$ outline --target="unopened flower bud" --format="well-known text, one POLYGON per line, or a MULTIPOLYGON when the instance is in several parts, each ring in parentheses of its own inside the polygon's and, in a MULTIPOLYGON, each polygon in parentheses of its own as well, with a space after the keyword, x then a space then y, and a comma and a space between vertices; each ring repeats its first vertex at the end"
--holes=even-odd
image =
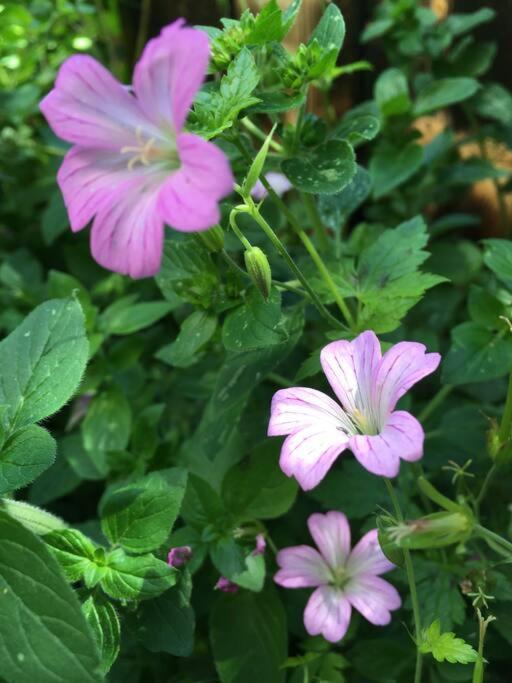
POLYGON ((239 590, 239 586, 231 581, 225 577, 221 576, 217 582, 214 588, 222 592, 229 593, 235 593, 239 590))
POLYGON ((209 251, 213 253, 221 251, 224 247, 224 233, 223 228, 219 225, 215 225, 215 226, 205 231, 194 233, 196 237, 209 251))
POLYGON ((247 271, 253 282, 260 292, 265 300, 268 301, 270 294, 272 276, 270 266, 267 257, 261 249, 253 246, 244 253, 244 259, 247 271))
POLYGON ((469 512, 465 513, 461 508, 461 512, 438 512, 416 520, 404 522, 388 529, 389 536, 394 540, 399 547, 410 549, 437 548, 455 544, 465 540, 469 536, 473 523, 469 512))
POLYGON ((183 546, 177 547, 171 549, 168 554, 168 563, 171 567, 178 568, 184 565, 191 559, 192 555, 192 549, 188 546, 183 546))
POLYGON ((266 542, 265 537, 263 533, 259 533, 256 537, 256 544, 255 548, 252 553, 253 556, 263 555, 265 552, 266 546, 266 542))

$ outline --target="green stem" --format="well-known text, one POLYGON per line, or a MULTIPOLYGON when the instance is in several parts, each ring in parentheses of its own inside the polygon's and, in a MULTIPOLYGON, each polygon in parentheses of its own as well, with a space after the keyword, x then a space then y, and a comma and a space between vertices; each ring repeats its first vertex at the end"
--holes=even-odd
POLYGON ((500 442, 503 446, 510 437, 512 426, 512 373, 510 373, 508 388, 505 406, 498 434, 500 442))
POLYGON ((342 323, 332 316, 322 303, 304 275, 295 263, 284 245, 268 223, 260 213, 254 204, 250 208, 250 214, 262 229, 280 254, 296 277, 300 282, 323 317, 338 328, 344 327, 342 323))
POLYGON ((488 491, 490 485, 492 481, 498 470, 498 466, 495 462, 488 471, 478 495, 475 501, 476 508, 478 509, 481 503, 484 499, 488 491))
POLYGON ((318 212, 316 204, 312 195, 308 193, 301 193, 301 197, 311 222, 315 230, 315 231, 321 251, 326 252, 329 248, 329 242, 326 230, 318 212))
MULTIPOLYGON (((416 651, 416 663, 415 668, 414 683, 421 683, 422 665, 422 655, 419 649, 419 645, 421 636, 421 622, 419 605, 413 563, 409 549, 403 549, 404 560, 411 598, 414 620, 416 651)), ((397 518, 399 522, 403 522, 404 519, 398 498, 391 482, 388 478, 384 478, 385 483, 397 518)))
MULTIPOLYGON (((241 122, 248 131, 249 131, 256 137, 265 142, 268 136, 261 130, 247 117, 246 117, 241 120, 241 122)), ((269 144, 271 148, 282 154, 284 152, 284 148, 281 144, 274 140, 270 140, 269 144)))
POLYGON ((286 378, 276 373, 267 373, 267 380, 271 381, 280 386, 287 388, 294 388, 295 384, 286 378))
POLYGON ((233 231, 246 250, 252 249, 252 245, 243 234, 239 228, 236 222, 236 213, 231 212, 229 219, 230 225, 233 231))
POLYGON ((493 547, 493 544, 496 544, 502 548, 507 554, 510 558, 512 555, 512 543, 499 535, 484 527, 480 525, 475 525, 475 531, 485 540, 493 547))
POLYGON ((454 385, 447 384, 442 387, 421 412, 417 419, 421 422, 425 421, 437 408, 452 391, 454 389, 454 385))

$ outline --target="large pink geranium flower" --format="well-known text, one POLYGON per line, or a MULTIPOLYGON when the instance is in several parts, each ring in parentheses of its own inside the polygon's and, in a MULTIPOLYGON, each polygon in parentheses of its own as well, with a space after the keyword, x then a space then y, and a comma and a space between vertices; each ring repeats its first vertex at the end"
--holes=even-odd
POLYGON ((323 635, 329 642, 336 642, 343 638, 348 628, 353 607, 374 625, 387 625, 391 620, 390 612, 402 606, 400 596, 394 587, 379 576, 395 567, 385 556, 378 542, 376 529, 368 531, 351 551, 350 529, 345 515, 340 512, 332 511, 325 514, 312 514, 308 520, 308 528, 319 550, 304 545, 282 549, 277 555, 277 561, 280 568, 273 579, 280 585, 286 588, 316 587, 308 602, 304 614, 304 624, 309 635, 323 635))
POLYGON ((280 390, 273 397, 268 432, 269 436, 288 435, 281 450, 280 466, 286 475, 295 477, 304 490, 312 489, 321 481, 336 459, 345 449, 350 448, 360 463, 370 472, 391 478, 398 474, 400 459, 411 461, 421 459, 423 452, 424 432, 419 422, 408 412, 394 410, 397 402, 415 383, 436 369, 440 361, 440 354, 427 353, 424 345, 412 342, 402 342, 392 346, 382 357, 378 337, 371 331, 365 331, 351 342, 339 340, 328 345, 322 350, 320 358, 323 370, 342 406, 325 394, 315 389, 300 387, 280 390))
POLYGON ((85 55, 72 56, 61 66, 54 89, 42 100, 40 108, 57 136, 74 145, 66 155, 57 177, 69 215, 72 231, 82 230, 94 217, 91 236, 91 250, 95 259, 106 268, 138 278, 155 274, 160 267, 165 223, 180 231, 199 231, 209 228, 219 221, 218 201, 232 191, 234 182, 227 158, 215 145, 182 130, 193 99, 205 77, 209 59, 208 36, 202 31, 186 27, 181 19, 163 29, 159 37, 149 41, 134 71, 132 91, 121 84, 97 60, 85 55))

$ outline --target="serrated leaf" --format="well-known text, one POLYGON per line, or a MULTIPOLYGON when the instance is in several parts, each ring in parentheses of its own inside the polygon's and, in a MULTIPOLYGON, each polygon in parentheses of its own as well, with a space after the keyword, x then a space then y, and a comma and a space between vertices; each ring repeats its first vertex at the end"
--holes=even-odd
POLYGON ((100 683, 103 679, 100 673, 100 663, 98 651, 75 594, 62 577, 57 563, 40 539, 0 510, 0 644, 0 677, 8 683, 33 683, 37 681, 72 681, 76 683, 100 683))
POLYGON ((11 429, 22 427, 46 418, 61 408, 76 391, 87 363, 89 347, 85 334, 84 316, 79 303, 73 299, 61 300, 51 300, 37 307, 0 345, 0 405, 8 405, 6 417, 11 429))
POLYGON ((35 480, 40 474, 51 466, 55 459, 56 449, 56 442, 46 430, 36 425, 31 425, 22 428, 12 434, 3 444, 0 450, 0 494, 8 493, 23 487, 35 480))
POLYGON ((333 193, 341 191, 351 180, 356 171, 355 156, 352 146, 344 140, 332 140, 320 145, 315 149, 303 156, 285 159, 282 163, 282 170, 297 189, 312 193, 333 193))
POLYGON ((100 502, 99 510, 103 532, 110 541, 133 553, 146 553, 160 547, 166 540, 178 515, 185 491, 186 479, 186 472, 178 468, 156 471, 133 482, 117 484, 108 488, 100 502))
POLYGON ((461 638, 456 637, 453 632, 449 632, 441 633, 441 625, 439 620, 436 620, 423 632, 421 641, 419 645, 419 649, 423 654, 431 653, 438 662, 444 662, 465 664, 476 662, 478 658, 478 654, 475 649, 461 638))

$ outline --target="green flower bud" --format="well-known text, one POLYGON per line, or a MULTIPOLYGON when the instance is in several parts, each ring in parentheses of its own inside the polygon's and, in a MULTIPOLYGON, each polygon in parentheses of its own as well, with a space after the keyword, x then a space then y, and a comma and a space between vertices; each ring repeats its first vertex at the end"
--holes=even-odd
POLYGON ((215 226, 206 231, 194 233, 197 239, 212 253, 221 251, 224 247, 224 233, 223 228, 219 225, 215 225, 215 226))
POLYGON ((438 548, 462 542, 468 538, 474 525, 474 521, 469 511, 461 507, 459 512, 438 512, 416 520, 403 522, 387 529, 389 535, 399 547, 411 549, 438 548))
POLYGON ((268 301, 270 293, 272 276, 270 266, 267 257, 261 249, 253 246, 244 253, 244 259, 247 271, 253 282, 259 290, 266 302, 268 301))

